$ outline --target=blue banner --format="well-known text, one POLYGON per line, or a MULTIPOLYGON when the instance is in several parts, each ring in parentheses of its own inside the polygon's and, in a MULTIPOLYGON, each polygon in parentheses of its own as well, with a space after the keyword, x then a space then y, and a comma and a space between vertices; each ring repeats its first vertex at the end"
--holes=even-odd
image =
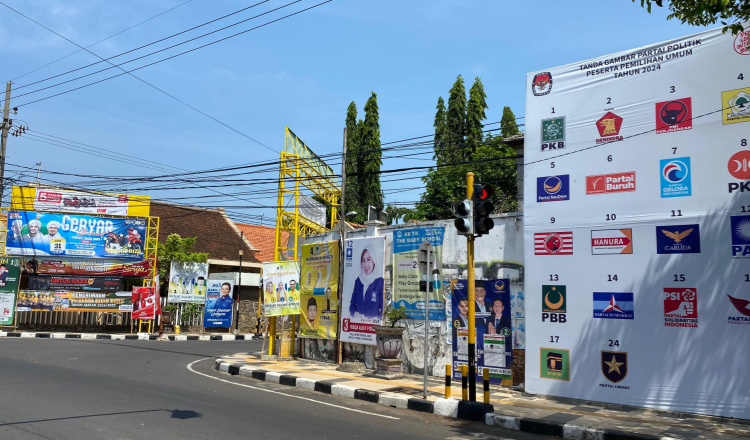
MULTIPOLYGON (((420 228, 400 229, 393 231, 393 263, 394 277, 393 286, 394 298, 393 305, 398 308, 403 307, 411 319, 417 319, 424 320, 425 310, 429 310, 429 320, 445 320, 445 310, 441 285, 442 251, 443 239, 445 231, 445 227, 422 227, 420 228), (430 244, 429 268, 426 264, 420 262, 420 252, 425 252, 421 257, 426 257, 428 251, 419 249, 425 241, 430 244), (429 308, 425 307, 425 293, 420 291, 420 282, 424 285, 431 282, 432 288, 429 294, 429 308)), ((421 259, 426 262, 426 258, 421 259)))
POLYGON ((206 300, 204 314, 204 327, 231 327, 233 311, 233 292, 234 282, 222 280, 207 280, 206 293, 206 300))
POLYGON ((45 213, 27 211, 9 211, 8 216, 6 246, 6 255, 63 256, 96 258, 144 260, 144 243, 146 232, 146 220, 142 219, 99 217, 87 215, 45 213))

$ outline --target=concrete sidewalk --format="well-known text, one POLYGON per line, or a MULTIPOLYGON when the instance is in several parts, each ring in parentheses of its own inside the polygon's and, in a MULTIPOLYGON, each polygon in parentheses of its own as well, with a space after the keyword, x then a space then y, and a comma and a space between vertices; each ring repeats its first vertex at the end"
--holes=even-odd
MULTIPOLYGON (((491 387, 491 409, 483 405, 458 401, 461 397, 461 384, 454 381, 452 391, 453 399, 444 399, 444 380, 437 378, 429 378, 427 398, 423 400, 423 380, 421 376, 409 375, 399 380, 384 380, 363 374, 338 371, 336 365, 303 360, 283 361, 260 361, 259 356, 240 353, 220 359, 214 364, 217 370, 228 373, 387 405, 472 420, 479 420, 508 429, 551 435, 568 439, 592 440, 599 439, 686 439, 725 440, 750 439, 750 422, 741 420, 644 409, 611 404, 548 398, 530 395, 497 386, 491 387)), ((477 383, 477 399, 482 400, 482 384, 477 383)))

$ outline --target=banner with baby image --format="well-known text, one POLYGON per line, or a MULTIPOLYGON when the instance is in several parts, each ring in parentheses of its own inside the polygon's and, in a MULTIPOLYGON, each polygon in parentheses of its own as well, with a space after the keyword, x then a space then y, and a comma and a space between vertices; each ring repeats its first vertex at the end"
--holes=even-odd
POLYGON ((339 241, 330 241, 303 245, 301 253, 301 314, 299 330, 299 336, 304 337, 335 339, 336 335, 338 318, 337 314, 339 266, 339 241))
POLYGON ((341 341, 369 345, 376 345, 376 336, 374 327, 382 325, 384 302, 385 239, 385 237, 372 237, 366 238, 345 240, 345 255, 341 312, 342 316, 341 341))
POLYGON ((263 291, 265 312, 265 316, 272 316, 293 315, 300 314, 300 289, 299 282, 300 276, 299 263, 295 261, 268 262, 263 264, 263 291))

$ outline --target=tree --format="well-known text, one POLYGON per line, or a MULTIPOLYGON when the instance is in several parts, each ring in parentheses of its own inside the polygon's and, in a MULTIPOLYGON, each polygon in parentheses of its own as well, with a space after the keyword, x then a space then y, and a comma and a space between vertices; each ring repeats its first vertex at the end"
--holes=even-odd
POLYGON ((365 104, 365 120, 360 129, 362 150, 362 173, 358 178, 361 208, 359 218, 363 220, 367 220, 367 209, 369 205, 376 207, 379 211, 383 211, 383 194, 381 189, 380 172, 382 161, 379 121, 379 113, 376 94, 372 92, 371 96, 365 104))
POLYGON ((480 78, 476 76, 475 81, 470 90, 466 116, 466 140, 467 150, 463 156, 466 159, 473 157, 477 147, 482 143, 484 137, 482 121, 486 119, 486 110, 488 106, 486 102, 486 95, 480 78))
MULTIPOLYGON (((169 235, 164 243, 159 243, 157 247, 157 256, 159 277, 162 283, 168 283, 168 277, 172 261, 183 262, 190 262, 203 263, 207 262, 208 253, 202 252, 192 252, 192 249, 197 239, 196 237, 182 238, 177 234, 174 233, 169 235)), ((167 291, 163 288, 162 291, 167 291)))
POLYGON ((446 124, 448 132, 445 159, 445 163, 451 163, 463 161, 464 157, 464 141, 466 129, 466 94, 462 76, 458 75, 457 79, 450 91, 446 119, 446 124))
POLYGON ((502 138, 506 138, 520 133, 517 122, 515 116, 509 106, 504 106, 503 113, 500 124, 501 128, 501 134, 502 138))
POLYGON ((359 169, 361 148, 359 144, 357 120, 357 110, 355 102, 353 100, 349 105, 346 116, 347 140, 347 149, 345 169, 346 175, 346 190, 344 203, 345 209, 345 213, 350 210, 361 211, 358 207, 360 204, 360 194, 358 190, 359 186, 357 182, 358 176, 361 170, 359 169))
POLYGON ((435 132, 434 141, 434 154, 433 159, 435 159, 438 165, 445 163, 445 158, 447 143, 447 127, 445 102, 442 97, 438 98, 437 110, 434 123, 435 132))
MULTIPOLYGON (((724 27, 723 31, 731 30, 732 34, 737 34, 743 31, 742 23, 750 20, 750 1, 746 0, 669 0, 668 7, 671 12, 666 19, 677 19, 684 23, 696 26, 708 26, 713 25, 719 20, 724 27)), ((664 0, 640 0, 641 6, 646 7, 649 14, 653 5, 664 7, 664 0)))

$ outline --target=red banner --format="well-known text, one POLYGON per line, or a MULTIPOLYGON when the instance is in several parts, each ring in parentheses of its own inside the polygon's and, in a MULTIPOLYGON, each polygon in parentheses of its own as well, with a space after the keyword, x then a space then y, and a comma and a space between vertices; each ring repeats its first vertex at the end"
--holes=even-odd
POLYGON ((25 260, 22 266, 23 273, 30 274, 69 275, 90 276, 103 275, 130 277, 148 277, 151 273, 151 262, 147 260, 131 263, 110 262, 92 259, 38 259, 34 258, 29 260, 25 260))
POLYGON ((132 294, 132 302, 133 306, 132 315, 132 320, 152 320, 161 314, 161 309, 159 292, 152 287, 133 287, 132 294))

